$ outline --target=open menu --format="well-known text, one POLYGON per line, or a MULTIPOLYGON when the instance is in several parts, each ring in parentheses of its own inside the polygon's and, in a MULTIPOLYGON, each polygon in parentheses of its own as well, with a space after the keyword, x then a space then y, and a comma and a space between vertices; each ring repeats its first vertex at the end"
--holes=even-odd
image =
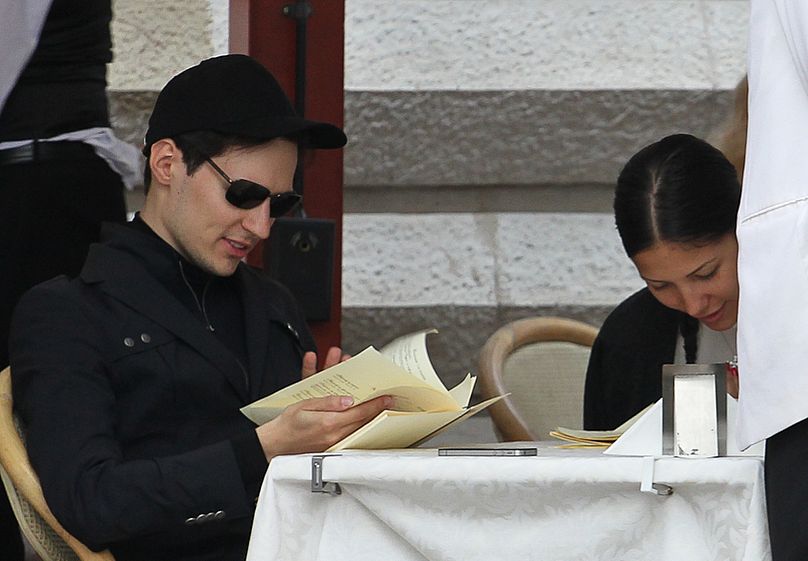
POLYGON ((430 328, 397 338, 378 351, 371 346, 346 361, 324 370, 242 408, 242 413, 257 424, 263 424, 280 415, 285 408, 302 400, 333 395, 350 395, 356 404, 384 395, 390 395, 394 401, 393 406, 327 450, 402 448, 417 444, 482 410, 503 397, 498 396, 473 406, 468 406, 477 377, 468 374, 455 388, 447 390, 434 370, 428 355, 426 344, 427 335, 438 331, 430 328))

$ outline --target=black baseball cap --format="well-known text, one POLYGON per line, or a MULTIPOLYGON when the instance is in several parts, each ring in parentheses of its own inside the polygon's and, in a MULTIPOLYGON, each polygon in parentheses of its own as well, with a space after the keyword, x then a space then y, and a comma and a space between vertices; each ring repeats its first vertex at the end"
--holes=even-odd
POLYGON ((288 98, 273 75, 255 59, 242 54, 229 54, 208 59, 178 74, 169 81, 159 94, 149 121, 143 153, 148 156, 152 144, 158 140, 193 131, 211 131, 268 140, 280 137, 292 138, 305 147, 316 148, 340 148, 346 144, 347 138, 340 128, 332 124, 304 119, 297 115, 288 98))

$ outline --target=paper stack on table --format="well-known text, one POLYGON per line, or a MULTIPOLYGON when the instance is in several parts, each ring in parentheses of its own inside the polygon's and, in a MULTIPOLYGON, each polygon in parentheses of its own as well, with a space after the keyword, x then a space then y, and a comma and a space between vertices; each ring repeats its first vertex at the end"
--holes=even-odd
POLYGON ((569 443, 559 446, 562 448, 605 448, 610 446, 621 436, 641 417, 650 409, 651 404, 618 427, 610 431, 572 429, 563 427, 559 427, 548 434, 553 437, 569 443))

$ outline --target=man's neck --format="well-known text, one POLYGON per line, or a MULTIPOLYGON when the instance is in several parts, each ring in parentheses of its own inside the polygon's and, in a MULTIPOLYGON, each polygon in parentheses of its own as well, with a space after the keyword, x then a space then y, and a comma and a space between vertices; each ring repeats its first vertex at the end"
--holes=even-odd
POLYGON ((180 253, 174 244, 172 244, 167 231, 161 225, 160 221, 154 217, 147 202, 147 204, 140 212, 136 213, 134 221, 139 220, 156 236, 160 238, 164 242, 172 247, 178 253, 180 253))

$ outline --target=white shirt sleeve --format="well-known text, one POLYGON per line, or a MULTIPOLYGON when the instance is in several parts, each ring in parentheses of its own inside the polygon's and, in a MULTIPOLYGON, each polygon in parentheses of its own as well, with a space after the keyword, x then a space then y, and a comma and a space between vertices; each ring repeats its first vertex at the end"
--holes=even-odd
POLYGON ((738 219, 740 301, 738 327, 740 390, 738 429, 738 443, 741 448, 768 437, 808 417, 808 3, 804 0, 751 0, 749 51, 749 121, 744 180, 738 219))

